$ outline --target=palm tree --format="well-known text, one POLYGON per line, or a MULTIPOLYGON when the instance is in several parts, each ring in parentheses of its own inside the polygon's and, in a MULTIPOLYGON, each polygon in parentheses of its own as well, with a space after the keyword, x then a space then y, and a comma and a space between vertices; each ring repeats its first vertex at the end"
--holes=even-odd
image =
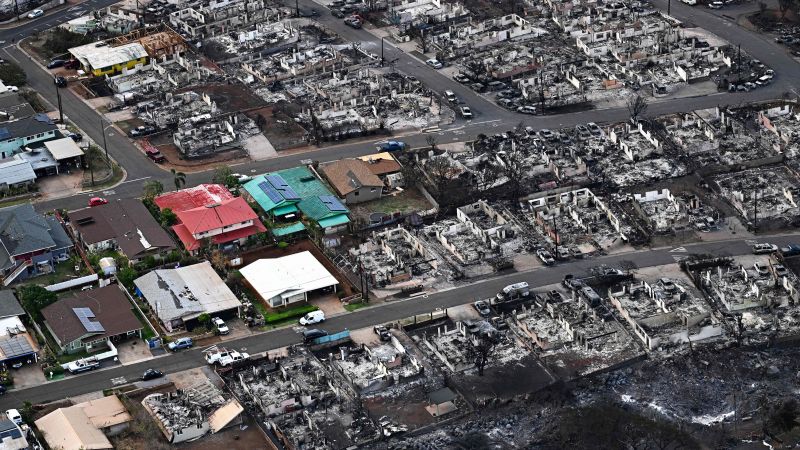
POLYGON ((171 171, 174 180, 174 184, 176 188, 176 191, 182 189, 180 188, 186 184, 186 177, 185 173, 178 171, 177 170, 173 168, 171 171))
POLYGON ((98 153, 98 149, 92 145, 89 145, 84 151, 84 159, 88 168, 90 172, 91 180, 91 186, 95 186, 95 182, 93 170, 94 161, 97 157, 98 153))
POLYGON ((143 186, 143 197, 146 199, 151 200, 164 192, 164 187, 162 183, 156 180, 150 180, 145 182, 143 186))

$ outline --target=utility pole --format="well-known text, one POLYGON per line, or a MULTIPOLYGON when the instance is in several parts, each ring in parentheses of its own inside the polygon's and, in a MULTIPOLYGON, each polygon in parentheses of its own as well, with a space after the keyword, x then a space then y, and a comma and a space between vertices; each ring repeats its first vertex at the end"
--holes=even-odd
POLYGON ((757 200, 758 192, 754 190, 753 194, 754 206, 753 205, 754 210, 753 225, 754 231, 757 231, 758 227, 757 214, 757 200))
POLYGON ((381 37, 381 60, 380 64, 382 68, 384 65, 385 60, 384 55, 384 37, 381 37))
POLYGON ((100 120, 100 125, 101 131, 103 138, 103 145, 105 152, 106 160, 110 167, 110 158, 109 158, 107 142, 106 137, 106 129, 104 125, 103 117, 101 115, 100 120))
POLYGON ((738 44, 737 57, 737 83, 742 80, 741 79, 741 44, 738 44))
POLYGON ((62 125, 64 121, 63 114, 62 101, 60 93, 60 89, 58 85, 55 85, 57 96, 58 110, 59 108, 60 123, 62 123, 62 125))
POLYGON ((671 15, 671 0, 668 0, 668 8, 667 15, 671 15))
POLYGON ((555 244, 555 255, 552 256, 555 258, 559 257, 558 256, 559 238, 557 225, 556 216, 554 212, 552 221, 553 225, 554 240, 555 244))
POLYGON ((299 0, 295 0, 295 11, 296 17, 300 17, 299 8, 299 0))

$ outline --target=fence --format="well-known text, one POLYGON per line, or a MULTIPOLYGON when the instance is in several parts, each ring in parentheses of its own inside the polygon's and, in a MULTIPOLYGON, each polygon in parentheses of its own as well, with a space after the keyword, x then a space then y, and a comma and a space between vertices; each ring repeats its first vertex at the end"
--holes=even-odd
POLYGON ((315 345, 322 344, 348 338, 350 337, 350 330, 345 330, 338 333, 328 335, 317 338, 312 341, 312 344, 315 345))

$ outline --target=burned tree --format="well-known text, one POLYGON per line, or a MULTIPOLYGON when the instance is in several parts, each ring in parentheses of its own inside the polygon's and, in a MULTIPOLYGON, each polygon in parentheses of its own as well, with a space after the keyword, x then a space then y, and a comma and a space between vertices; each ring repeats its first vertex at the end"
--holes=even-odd
POLYGON ((425 164, 425 171, 438 194, 441 194, 445 189, 451 178, 454 168, 451 161, 445 156, 428 158, 425 164))
POLYGON ((629 98, 627 102, 627 106, 630 116, 631 120, 634 124, 638 123, 640 117, 644 115, 649 107, 648 102, 645 98, 638 94, 635 97, 629 98))
POLYGON ((470 351, 468 356, 474 363, 478 371, 478 376, 483 376, 484 370, 494 349, 499 342, 499 337, 496 332, 488 332, 477 335, 473 338, 473 344, 470 348, 470 351))
POLYGON ((509 148, 502 156, 502 164, 500 164, 499 171, 501 175, 507 178, 507 182, 510 189, 510 194, 515 205, 521 193, 522 189, 522 182, 525 178, 526 170, 526 155, 521 146, 515 144, 517 143, 512 141, 509 148))

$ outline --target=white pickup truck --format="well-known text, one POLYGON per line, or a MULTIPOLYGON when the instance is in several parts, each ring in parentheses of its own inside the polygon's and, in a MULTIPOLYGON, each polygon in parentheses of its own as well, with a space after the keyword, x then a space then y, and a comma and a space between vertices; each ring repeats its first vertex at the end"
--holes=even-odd
POLYGON ((222 358, 230 357, 229 356, 233 352, 225 349, 220 349, 213 352, 207 352, 205 355, 206 362, 210 365, 218 364, 222 358))
POLYGON ((218 362, 220 366, 225 367, 231 366, 237 363, 244 361, 248 359, 250 355, 247 353, 242 352, 242 353, 235 351, 230 351, 227 356, 224 356, 219 359, 218 362))
POLYGON ((100 363, 97 359, 93 357, 89 357, 71 362, 67 365, 67 369, 70 373, 75 374, 95 369, 99 367, 100 363))

